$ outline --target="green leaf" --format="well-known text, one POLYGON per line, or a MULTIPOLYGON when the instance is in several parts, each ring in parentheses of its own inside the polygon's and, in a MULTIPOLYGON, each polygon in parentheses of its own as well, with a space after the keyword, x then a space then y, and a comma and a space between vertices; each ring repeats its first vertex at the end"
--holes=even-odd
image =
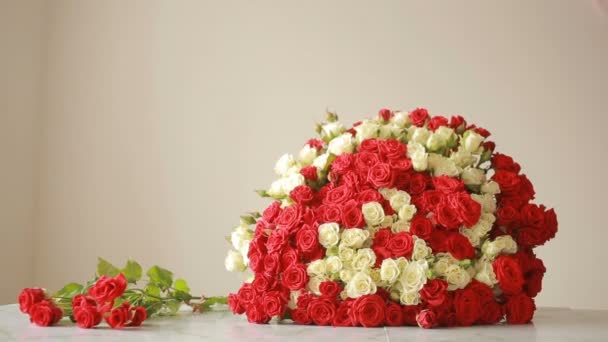
POLYGON ((266 190, 255 190, 256 193, 260 196, 264 198, 269 197, 270 197, 270 196, 266 190))
POLYGON ((119 269, 113 265, 111 263, 100 257, 98 257, 97 274, 98 276, 102 276, 105 275, 109 277, 114 277, 120 273, 119 269))
POLYGON ((176 290, 188 293, 191 291, 187 283, 184 279, 176 279, 173 286, 176 290))
POLYGON ((161 289, 156 285, 152 283, 148 283, 146 287, 144 288, 144 292, 148 295, 153 297, 146 297, 151 301, 158 301, 160 300, 156 297, 160 297, 161 293, 161 289))
POLYGON ((167 289, 172 286, 173 280, 173 275, 170 271, 165 269, 158 266, 153 266, 146 273, 150 279, 150 281, 157 285, 162 289, 167 289))
POLYGON ((81 292, 83 288, 83 285, 76 283, 70 283, 66 285, 61 289, 54 294, 53 297, 71 297, 81 292))
POLYGON ((248 224, 246 225, 251 225, 256 224, 256 220, 253 216, 247 215, 243 215, 239 218, 241 219, 241 223, 248 224))
POLYGON ((170 300, 165 303, 165 305, 169 315, 173 315, 177 313, 179 310, 182 304, 182 302, 178 300, 170 300))
POLYGON ((206 298, 206 299, 203 303, 203 307, 206 309, 208 309, 213 306, 219 304, 227 304, 227 297, 217 296, 216 297, 212 297, 206 298))
POLYGON ((129 283, 135 283, 141 279, 142 275, 142 267, 136 261, 129 259, 126 264, 125 268, 121 271, 124 275, 129 283))

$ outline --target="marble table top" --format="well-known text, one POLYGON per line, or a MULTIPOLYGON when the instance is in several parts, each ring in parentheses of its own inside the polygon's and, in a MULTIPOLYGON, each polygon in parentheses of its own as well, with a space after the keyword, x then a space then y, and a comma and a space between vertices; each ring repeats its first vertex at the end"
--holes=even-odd
POLYGON ((469 342, 482 341, 486 342, 495 341, 608 341, 608 311, 574 310, 559 308, 541 308, 537 311, 533 325, 511 326, 504 325, 425 330, 416 327, 380 328, 343 328, 304 326, 283 323, 279 324, 261 325, 249 324, 243 316, 233 316, 229 311, 215 311, 202 314, 180 313, 179 317, 156 318, 146 321, 142 327, 119 330, 111 330, 104 324, 94 329, 79 329, 68 321, 49 328, 43 328, 30 324, 27 316, 20 313, 16 305, 0 306, 0 341, 149 341, 283 341, 290 339, 301 341, 416 341, 465 341, 469 342))

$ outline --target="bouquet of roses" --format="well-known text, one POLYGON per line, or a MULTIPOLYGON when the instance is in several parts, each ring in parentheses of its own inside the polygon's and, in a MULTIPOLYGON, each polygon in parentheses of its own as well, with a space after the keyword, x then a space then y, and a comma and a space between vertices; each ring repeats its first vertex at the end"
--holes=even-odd
POLYGON ((511 325, 531 322, 535 308, 534 298, 540 291, 545 267, 532 250, 555 236, 557 229, 556 213, 532 202, 535 195, 532 183, 520 171, 520 165, 509 156, 495 152, 495 144, 487 139, 491 134, 483 128, 468 124, 461 116, 430 116, 425 108, 408 112, 381 109, 376 118, 364 120, 346 129, 334 113, 328 113, 326 122, 316 125, 320 139, 310 139, 296 157, 286 153, 278 161, 274 169, 279 178, 258 194, 275 200, 261 213, 245 214, 229 238, 232 245, 226 260, 227 270, 245 272, 247 279, 237 293, 228 295, 228 305, 235 314, 245 314, 250 322, 267 323, 272 319, 290 319, 299 324, 367 327, 417 325, 425 328, 499 323, 504 319, 511 325))

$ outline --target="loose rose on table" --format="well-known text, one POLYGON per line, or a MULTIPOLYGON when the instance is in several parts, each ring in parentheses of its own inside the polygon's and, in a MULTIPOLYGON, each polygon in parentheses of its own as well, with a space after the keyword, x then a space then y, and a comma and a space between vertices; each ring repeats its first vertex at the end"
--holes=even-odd
MULTIPOLYGON (((18 297, 19 307, 22 312, 29 315, 32 323, 41 326, 50 326, 59 322, 62 318, 67 317, 81 328, 92 328, 104 321, 112 328, 135 327, 140 326, 147 318, 159 315, 171 315, 176 313, 182 305, 188 305, 196 312, 202 312, 214 305, 226 303, 226 297, 214 297, 192 296, 186 280, 173 278, 173 273, 159 266, 153 266, 145 273, 148 279, 143 279, 143 270, 137 262, 129 260, 121 270, 104 259, 99 258, 95 279, 84 284, 71 283, 50 296, 43 288, 27 288, 22 290, 18 297)), ((278 311, 281 306, 276 306, 278 311)))

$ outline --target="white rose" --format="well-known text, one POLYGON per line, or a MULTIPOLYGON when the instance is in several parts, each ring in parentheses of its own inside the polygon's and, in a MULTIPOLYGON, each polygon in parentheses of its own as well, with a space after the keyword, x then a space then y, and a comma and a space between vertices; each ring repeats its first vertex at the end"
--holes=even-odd
POLYGON ((333 274, 337 273, 341 271, 343 267, 343 264, 341 260, 338 256, 331 256, 325 259, 326 268, 326 272, 329 274, 333 274))
POLYGON ((462 146, 466 151, 473 152, 477 151, 481 144, 484 140, 484 137, 473 131, 466 131, 463 137, 464 139, 465 140, 461 142, 462 146))
POLYGON ((379 188, 378 191, 386 200, 388 200, 399 190, 392 188, 379 188))
POLYGON ((352 270, 348 269, 341 269, 339 273, 340 280, 344 282, 344 283, 348 283, 353 277, 354 276, 354 272, 352 270))
POLYGON ((242 254, 238 252, 233 250, 229 250, 227 256, 225 260, 225 266, 228 271, 233 272, 241 272, 245 270, 246 266, 244 262, 242 254))
POLYGON ((365 139, 374 138, 378 137, 378 133, 380 126, 379 124, 369 120, 364 120, 361 124, 356 127, 355 128, 357 140, 359 143, 365 139))
POLYGON ((364 295, 374 294, 376 292, 377 288, 376 284, 368 274, 364 272, 356 272, 347 284, 346 286, 346 290, 348 297, 353 298, 357 298, 364 295))
POLYGON ((339 241, 339 236, 340 238, 339 231, 340 229, 338 224, 333 222, 329 223, 322 224, 318 227, 319 237, 319 241, 322 246, 326 248, 329 248, 337 245, 339 241))
POLYGON ((456 138, 455 134, 453 129, 446 126, 442 126, 438 128, 437 128, 434 134, 440 136, 445 142, 448 146, 454 143, 454 141, 456 138))
POLYGON ((304 165, 310 165, 314 160, 317 156, 317 149, 306 144, 300 151, 299 154, 299 158, 300 162, 304 165))
POLYGON ((498 283, 495 273, 494 273, 492 264, 488 262, 484 261, 478 261, 475 266, 476 272, 475 279, 491 287, 492 287, 498 283))
POLYGON ((493 195, 489 194, 485 194, 481 195, 477 194, 471 194, 472 199, 479 203, 482 207, 482 211, 488 213, 492 213, 496 211, 496 201, 493 195))
POLYGON ((248 226, 244 225, 239 225, 241 226, 236 227, 231 234, 231 241, 232 245, 236 250, 241 251, 244 247, 244 246, 249 244, 249 243, 253 238, 253 233, 248 226))
POLYGON ((424 260, 417 260, 419 261, 410 262, 404 269, 400 276, 399 281, 404 291, 419 291, 423 287, 427 280, 426 273, 428 269, 428 263, 424 260))
POLYGON ((308 264, 307 269, 307 273, 311 276, 324 276, 327 272, 327 270, 325 260, 321 259, 318 259, 308 264))
POLYGON ((324 136, 330 138, 330 139, 339 135, 345 131, 345 129, 343 125, 338 121, 334 121, 336 122, 331 122, 326 124, 322 126, 322 132, 324 136))
POLYGON ((324 153, 315 158, 312 164, 314 166, 318 169, 316 170, 324 170, 328 167, 328 163, 329 153, 324 153))
POLYGON ((426 142, 426 146, 429 151, 435 152, 440 150, 445 147, 447 142, 444 137, 438 134, 432 133, 428 138, 426 142))
POLYGON ((290 299, 287 305, 288 307, 289 308, 293 310, 297 308, 297 301, 300 294, 300 290, 296 290, 298 291, 291 291, 290 294, 290 299))
POLYGON ((408 113, 400 112, 395 112, 393 117, 389 120, 401 128, 404 128, 408 121, 408 113))
POLYGON ((284 182, 283 178, 276 180, 272 182, 267 192, 271 197, 277 198, 281 197, 285 195, 285 193, 283 189, 283 184, 284 182))
POLYGON ((408 204, 400 208, 398 212, 399 219, 406 222, 411 220, 417 211, 417 209, 414 205, 408 204))
MULTIPOLYGON (((350 263, 354 257, 355 253, 355 251, 351 248, 345 245, 344 240, 345 239, 343 239, 341 244, 339 245, 338 254, 339 258, 345 263, 350 263)), ((344 233, 343 236, 344 237, 344 233)))
POLYGON ((449 253, 439 253, 437 256, 438 258, 434 264, 433 267, 433 271, 436 275, 440 276, 444 276, 448 268, 448 267, 457 262, 457 260, 452 257, 449 253))
POLYGON ((280 176, 284 176, 288 174, 291 168, 296 165, 295 161, 292 155, 290 154, 283 154, 276 163, 275 166, 274 170, 276 174, 280 176))
POLYGON ((318 296, 322 295, 319 289, 320 284, 328 280, 329 279, 324 276, 315 276, 310 278, 308 283, 307 286, 308 291, 309 291, 313 293, 318 296))
POLYGON ((358 250, 352 261, 352 266, 354 270, 359 271, 372 267, 376 261, 376 256, 373 250, 369 248, 363 248, 358 250))
POLYGON ((420 296, 418 291, 403 291, 400 296, 400 300, 401 304, 406 305, 416 305, 420 303, 420 296))
POLYGON ((393 259, 388 258, 382 261, 380 272, 381 281, 382 280, 391 285, 397 280, 400 274, 400 270, 397 262, 393 259))
POLYGON ((481 186, 481 192, 485 194, 495 195, 499 193, 500 193, 500 188, 498 184, 494 181, 490 180, 485 183, 481 186))
POLYGON ((472 165, 477 161, 475 156, 472 155, 471 152, 467 151, 462 148, 459 148, 456 152, 452 152, 452 153, 449 158, 451 160, 459 167, 464 168, 472 165))
POLYGON ((385 217, 383 208, 381 204, 377 202, 369 202, 362 205, 362 212, 366 223, 370 226, 375 226, 381 224, 384 220, 385 217))
POLYGON ((428 161, 429 155, 421 150, 417 150, 416 152, 410 154, 408 151, 408 155, 409 154, 412 161, 412 165, 414 169, 415 170, 419 172, 427 170, 428 166, 428 161))
POLYGON ((435 176, 440 176, 447 175, 445 176, 455 177, 460 174, 460 169, 457 167, 455 162, 438 154, 430 154, 428 160, 428 167, 433 170, 435 176))
POLYGON ((419 127, 411 126, 408 133, 409 139, 409 140, 417 143, 421 145, 424 145, 427 141, 431 133, 427 128, 423 127, 419 127))
POLYGON ((351 229, 346 229, 342 231, 341 236, 341 240, 340 247, 344 246, 345 247, 357 248, 361 248, 366 240, 369 238, 370 234, 368 231, 362 229, 356 228, 349 228, 351 229))
POLYGON ((339 136, 333 139, 329 142, 328 149, 329 152, 335 155, 340 155, 344 153, 349 153, 353 152, 354 148, 354 143, 352 135, 350 133, 346 133, 339 136))
POLYGON ((478 247, 481 241, 482 234, 480 234, 480 231, 472 228, 460 228, 460 233, 468 238, 470 242, 474 247, 478 247))
POLYGON ((430 247, 428 247, 426 243, 423 239, 417 238, 415 236, 414 246, 412 254, 412 260, 423 260, 427 257, 431 255, 432 251, 430 247))
POLYGON ((465 184, 466 185, 481 185, 485 180, 486 176, 484 170, 472 167, 468 167, 463 170, 463 171, 461 175, 461 178, 465 184))
POLYGON ((305 179, 302 174, 297 173, 295 173, 290 175, 286 178, 283 178, 282 189, 283 187, 283 192, 286 194, 290 193, 295 187, 305 184, 305 179))
POLYGON ((407 232, 410 230, 410 226, 408 222, 402 221, 399 220, 399 221, 394 222, 391 226, 391 231, 396 234, 396 233, 403 232, 407 232))
POLYGON ((448 266, 445 272, 445 277, 448 284, 448 290, 452 291, 458 289, 463 289, 469 284, 471 280, 471 276, 468 271, 462 268, 458 264, 453 264, 448 266))
POLYGON ((399 135, 402 130, 400 127, 394 124, 387 124, 385 125, 381 125, 379 131, 379 138, 383 139, 387 139, 396 137, 399 135))
POLYGON ((513 254, 517 252, 517 244, 510 235, 504 235, 498 237, 492 241, 489 240, 484 243, 482 247, 482 253, 488 257, 492 258, 500 254, 513 254))
POLYGON ((410 204, 411 198, 411 197, 408 193, 404 191, 398 190, 393 193, 390 197, 389 201, 391 206, 393 210, 398 211, 404 206, 408 204, 410 204))

